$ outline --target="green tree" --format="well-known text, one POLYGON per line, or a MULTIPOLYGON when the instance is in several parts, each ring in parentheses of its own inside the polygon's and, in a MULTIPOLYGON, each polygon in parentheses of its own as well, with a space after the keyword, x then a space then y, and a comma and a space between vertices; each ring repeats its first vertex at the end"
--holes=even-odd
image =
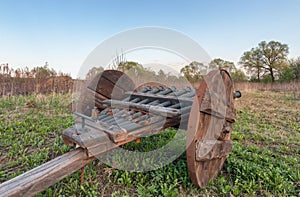
POLYGON ((239 63, 246 69, 248 74, 250 75, 252 79, 257 79, 257 81, 260 81, 263 74, 263 67, 262 56, 261 58, 262 53, 258 50, 260 49, 252 48, 251 51, 244 52, 244 53, 239 63))
POLYGON ((294 80, 295 78, 295 76, 292 68, 290 66, 285 68, 281 71, 279 78, 279 80, 277 81, 284 82, 290 82, 294 80))
POLYGON ((222 69, 226 70, 230 73, 231 73, 235 72, 236 68, 233 62, 227 61, 220 58, 217 58, 213 60, 209 63, 209 68, 214 69, 222 69))
POLYGON ((130 71, 128 70, 135 69, 133 70, 141 69, 142 65, 136 62, 130 61, 124 61, 123 63, 123 61, 119 63, 117 69, 122 71, 123 72, 130 71))
POLYGON ((101 67, 93 67, 90 69, 89 70, 87 74, 86 75, 86 79, 92 79, 95 75, 104 71, 104 68, 100 66, 101 67))
MULTIPOLYGON (((288 45, 275 41, 271 41, 267 43, 266 41, 263 41, 258 44, 258 47, 255 48, 250 51, 245 52, 241 58, 241 64, 247 69, 251 68, 255 68, 256 65, 257 67, 262 69, 263 73, 263 75, 265 74, 269 74, 271 78, 271 81, 274 82, 275 81, 275 77, 279 75, 282 70, 288 66, 287 61, 287 56, 289 52, 289 50, 288 45), (251 62, 256 62, 257 60, 260 64, 251 64, 251 62)), ((259 70, 258 68, 257 71, 259 70)))
POLYGON ((245 74, 241 69, 237 69, 234 73, 231 74, 231 77, 234 82, 244 82, 248 80, 246 75, 245 74))
POLYGON ((117 68, 123 72, 127 74, 131 77, 138 82, 144 81, 148 79, 154 79, 152 78, 156 75, 155 71, 151 70, 151 68, 146 68, 142 65, 137 62, 129 61, 125 61, 127 62, 120 62, 117 68))
POLYGON ((187 65, 180 70, 180 71, 184 76, 186 79, 192 83, 194 83, 201 80, 202 79, 204 74, 206 74, 205 71, 206 71, 205 67, 203 63, 199 63, 199 62, 194 61, 187 65))
POLYGON ((295 79, 296 80, 298 80, 299 82, 300 78, 300 57, 298 57, 298 58, 290 60, 290 66, 293 72, 295 79))
POLYGON ((51 76, 51 71, 48 67, 48 65, 44 65, 43 67, 37 67, 33 68, 35 69, 35 78, 39 80, 40 81, 42 81, 51 76))

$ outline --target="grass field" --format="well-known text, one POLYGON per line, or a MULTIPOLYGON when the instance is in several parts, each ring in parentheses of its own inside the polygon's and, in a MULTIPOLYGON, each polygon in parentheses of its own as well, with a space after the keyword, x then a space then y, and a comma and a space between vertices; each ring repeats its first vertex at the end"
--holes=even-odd
MULTIPOLYGON (((218 178, 211 181, 206 189, 198 189, 191 182, 188 174, 185 153, 169 165, 154 171, 140 173, 117 170, 97 161, 89 164, 85 169, 85 184, 80 186, 80 172, 76 172, 39 194, 37 196, 194 196, 278 196, 300 196, 300 97, 295 94, 253 91, 243 93, 243 97, 235 102, 237 110, 237 119, 232 137, 234 144, 233 151, 227 159, 223 168, 218 178)), ((0 182, 3 182, 58 156, 72 149, 64 145, 60 135, 62 130, 74 124, 74 118, 71 114, 69 106, 71 95, 57 95, 45 96, 40 95, 36 96, 19 96, 8 98, 0 98, 0 182), (28 107, 24 104, 29 101, 33 101, 36 105, 28 107)), ((132 142, 125 147, 146 151, 161 146, 174 135, 174 130, 170 129, 166 132, 157 136, 153 136, 143 139, 140 144, 132 142)))

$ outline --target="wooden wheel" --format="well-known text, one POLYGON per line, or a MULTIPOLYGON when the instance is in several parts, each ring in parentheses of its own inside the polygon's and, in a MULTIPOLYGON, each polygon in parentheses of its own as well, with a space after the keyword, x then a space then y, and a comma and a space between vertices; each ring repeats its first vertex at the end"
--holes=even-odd
POLYGON ((187 157, 188 169, 192 182, 203 189, 213 177, 217 176, 222 167, 227 155, 231 152, 232 147, 232 143, 230 139, 232 130, 232 126, 235 120, 235 111, 233 103, 233 85, 229 73, 224 70, 214 70, 207 75, 200 85, 193 103, 188 124, 187 145, 187 157))
POLYGON ((101 108, 101 101, 108 99, 121 99, 124 95, 125 92, 134 90, 135 86, 134 82, 130 78, 129 76, 122 72, 117 70, 106 70, 94 76, 94 78, 87 85, 82 91, 78 103, 78 112, 86 115, 91 116, 91 112, 94 106, 101 108))

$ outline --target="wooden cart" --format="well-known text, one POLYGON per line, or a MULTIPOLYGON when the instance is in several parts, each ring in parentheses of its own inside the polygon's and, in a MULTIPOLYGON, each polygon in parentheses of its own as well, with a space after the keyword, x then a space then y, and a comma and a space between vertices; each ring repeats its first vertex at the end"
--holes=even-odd
POLYGON ((235 117, 235 111, 233 99, 241 96, 239 91, 234 92, 230 75, 224 70, 215 70, 206 75, 198 90, 187 87, 178 90, 174 87, 169 87, 156 83, 143 84, 136 87, 131 79, 124 73, 114 70, 106 70, 94 78, 82 92, 76 105, 77 109, 73 112, 77 116, 75 125, 63 131, 62 136, 65 143, 71 146, 76 145, 76 149, 31 170, 0 185, 0 196, 31 196, 45 189, 94 160, 99 156, 117 147, 142 137, 160 133, 169 127, 178 127, 187 130, 186 145, 186 151, 189 174, 193 183, 201 188, 205 187, 212 178, 216 176, 221 169, 226 157, 232 151, 232 142, 230 138, 235 117))

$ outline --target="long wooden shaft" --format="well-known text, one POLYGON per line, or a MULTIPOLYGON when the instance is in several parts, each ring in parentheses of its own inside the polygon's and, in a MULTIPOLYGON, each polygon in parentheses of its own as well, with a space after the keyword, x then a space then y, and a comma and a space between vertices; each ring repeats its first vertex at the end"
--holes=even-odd
POLYGON ((85 150, 81 148, 78 148, 74 150, 58 157, 46 163, 31 170, 12 179, 0 184, 0 196, 32 196, 35 194, 44 190, 50 186, 76 171, 95 159, 95 157, 88 157, 85 150))

